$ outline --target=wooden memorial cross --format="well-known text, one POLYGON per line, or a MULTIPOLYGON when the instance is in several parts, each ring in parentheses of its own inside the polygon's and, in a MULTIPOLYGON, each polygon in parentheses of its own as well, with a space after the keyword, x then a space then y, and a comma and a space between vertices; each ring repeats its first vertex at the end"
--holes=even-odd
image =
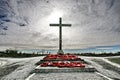
POLYGON ((70 25, 72 24, 62 24, 62 18, 60 16, 59 20, 59 24, 50 24, 50 26, 59 26, 59 49, 57 53, 60 54, 64 54, 63 50, 62 49, 62 28, 63 26, 68 27, 72 26, 70 25))

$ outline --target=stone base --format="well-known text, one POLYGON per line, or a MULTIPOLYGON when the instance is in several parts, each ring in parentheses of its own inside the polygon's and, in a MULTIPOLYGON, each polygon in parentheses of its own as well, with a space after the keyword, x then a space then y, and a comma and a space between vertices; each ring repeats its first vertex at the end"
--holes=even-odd
POLYGON ((63 55, 64 54, 63 50, 58 50, 57 54, 63 55))
POLYGON ((77 72, 93 72, 98 71, 94 68, 57 68, 53 67, 55 68, 49 67, 41 67, 41 68, 33 70, 31 73, 64 73, 77 72))

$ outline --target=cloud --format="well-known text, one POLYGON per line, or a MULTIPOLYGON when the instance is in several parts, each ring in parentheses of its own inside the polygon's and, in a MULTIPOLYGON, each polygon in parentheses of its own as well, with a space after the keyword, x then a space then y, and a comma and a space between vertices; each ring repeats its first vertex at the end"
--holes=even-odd
MULTIPOLYGON (((50 22, 49 23, 48 19, 50 16, 55 10, 64 12, 63 13, 63 23, 71 23, 72 25, 73 26, 67 28, 63 28, 63 44, 64 48, 84 48, 96 46, 103 46, 116 45, 120 44, 120 36, 119 38, 120 32, 120 5, 120 1, 118 0, 67 0, 63 0, 65 1, 57 0, 48 0, 50 1, 44 0, 1 0, 0 3, 0 33, 1 31, 0 40, 0 44, 8 44, 16 46, 22 46, 18 44, 22 44, 25 45, 27 44, 29 48, 29 43, 31 46, 46 46, 50 47, 51 46, 58 46, 58 39, 59 33, 58 35, 59 30, 58 29, 60 28, 50 27, 49 24, 53 21, 52 18, 50 22), (7 35, 1 35, 5 33, 7 35), (83 45, 80 44, 85 44, 83 45)), ((57 21, 55 23, 60 21, 55 20, 57 21)))
POLYGON ((110 50, 114 48, 97 48, 95 49, 102 50, 110 50))

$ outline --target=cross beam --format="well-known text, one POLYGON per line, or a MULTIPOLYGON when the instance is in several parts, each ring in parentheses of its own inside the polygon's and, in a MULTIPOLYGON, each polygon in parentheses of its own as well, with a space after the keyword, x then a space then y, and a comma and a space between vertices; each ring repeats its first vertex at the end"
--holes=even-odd
POLYGON ((64 54, 63 50, 62 49, 62 26, 66 27, 70 27, 72 25, 70 24, 62 24, 62 18, 60 16, 59 20, 59 24, 50 24, 50 26, 59 26, 59 49, 57 53, 60 54, 64 54))

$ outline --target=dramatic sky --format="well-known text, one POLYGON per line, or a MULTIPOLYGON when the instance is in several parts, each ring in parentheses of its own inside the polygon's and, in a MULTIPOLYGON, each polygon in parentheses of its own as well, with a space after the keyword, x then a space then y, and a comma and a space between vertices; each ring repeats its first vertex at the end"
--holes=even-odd
POLYGON ((49 24, 52 23, 58 23, 59 21, 59 17, 63 17, 63 23, 68 23, 72 24, 72 26, 63 28, 63 47, 66 48, 79 48, 79 49, 98 46, 109 46, 120 45, 120 0, 0 0, 0 46, 1 48, 10 47, 25 48, 23 47, 30 48, 58 48, 58 36, 59 28, 57 27, 50 27, 49 24))

